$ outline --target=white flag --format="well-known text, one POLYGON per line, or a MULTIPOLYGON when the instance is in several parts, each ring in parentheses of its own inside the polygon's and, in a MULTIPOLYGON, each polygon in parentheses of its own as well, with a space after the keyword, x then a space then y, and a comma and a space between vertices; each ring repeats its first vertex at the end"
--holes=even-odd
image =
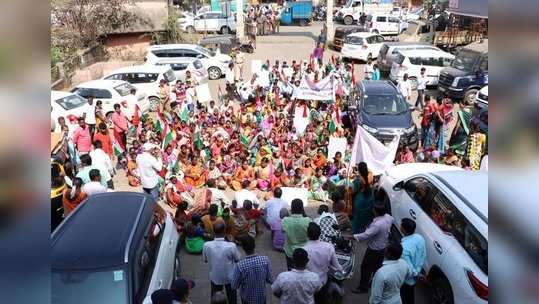
POLYGON ((399 145, 400 135, 397 133, 392 142, 390 142, 387 146, 379 141, 367 131, 360 126, 358 126, 355 137, 350 161, 351 165, 355 165, 360 162, 365 162, 373 175, 378 175, 383 173, 388 167, 393 166, 393 162, 399 145))

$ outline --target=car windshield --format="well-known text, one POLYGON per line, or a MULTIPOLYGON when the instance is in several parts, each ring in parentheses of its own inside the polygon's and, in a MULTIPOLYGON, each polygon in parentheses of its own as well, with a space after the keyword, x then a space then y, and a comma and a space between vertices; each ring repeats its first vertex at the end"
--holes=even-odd
POLYGON ((403 100, 401 96, 397 95, 366 95, 364 101, 363 109, 367 113, 373 115, 381 115, 388 114, 393 115, 400 114, 406 112, 408 108, 407 103, 403 100))
POLYGON ((60 105, 60 106, 66 110, 70 110, 74 109, 83 105, 87 102, 86 99, 76 94, 72 94, 70 95, 56 100, 54 101, 60 105))
POLYGON ((359 45, 363 45, 363 38, 361 37, 351 36, 347 36, 346 39, 346 43, 348 44, 359 45))
POLYGON ((66 272, 52 272, 51 293, 51 303, 56 304, 69 304, 73 303, 82 304, 109 303, 113 303, 118 304, 123 303, 127 304, 129 299, 127 285, 128 280, 123 269, 116 269, 118 270, 98 271, 66 272))
POLYGON ((127 95, 131 93, 129 92, 133 89, 137 90, 136 89, 134 86, 128 83, 124 83, 124 84, 119 85, 114 88, 120 95, 122 97, 127 96, 127 95))
POLYGON ((173 69, 170 69, 168 70, 163 74, 164 78, 167 82, 172 82, 176 80, 176 78, 173 71, 171 70, 173 69))
POLYGON ((476 62, 479 55, 478 53, 471 51, 461 50, 457 55, 451 65, 451 66, 460 70, 467 71, 472 71, 475 63, 476 62))
POLYGON ((203 54, 208 57, 213 57, 215 56, 215 52, 212 51, 200 46, 198 46, 197 45, 196 50, 199 52, 203 54))

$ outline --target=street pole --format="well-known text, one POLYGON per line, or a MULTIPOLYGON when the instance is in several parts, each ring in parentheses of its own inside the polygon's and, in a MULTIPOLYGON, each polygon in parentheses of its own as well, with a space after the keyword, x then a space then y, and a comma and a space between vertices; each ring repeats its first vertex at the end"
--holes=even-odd
POLYGON ((326 32, 327 37, 327 41, 333 41, 334 36, 333 23, 333 1, 335 0, 325 0, 327 1, 326 20, 326 24, 327 34, 326 32))
POLYGON ((243 41, 245 32, 244 27, 244 23, 243 4, 243 0, 236 0, 236 36, 240 43, 243 41))

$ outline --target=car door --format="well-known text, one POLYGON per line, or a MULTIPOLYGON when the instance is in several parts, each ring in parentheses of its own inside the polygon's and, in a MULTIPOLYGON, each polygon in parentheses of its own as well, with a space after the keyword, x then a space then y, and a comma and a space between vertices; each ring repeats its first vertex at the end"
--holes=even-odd
POLYGON ((205 21, 206 15, 207 14, 201 14, 197 16, 196 16, 194 20, 194 26, 196 31, 204 31, 205 29, 206 19, 205 21))
POLYGON ((370 36, 370 40, 368 48, 369 48, 369 53, 373 54, 372 55, 372 58, 376 58, 378 55, 382 46, 384 39, 381 35, 370 36))
POLYGON ((396 17, 388 17, 387 28, 387 33, 394 35, 398 34, 401 32, 399 31, 400 25, 400 19, 396 17))
POLYGON ((384 35, 387 31, 387 24, 386 26, 387 21, 387 17, 385 16, 377 16, 376 18, 376 22, 375 29, 379 31, 377 32, 384 35))
POLYGON ((148 232, 145 238, 145 250, 148 256, 148 261, 152 267, 151 270, 151 278, 147 290, 145 299, 146 298, 150 297, 155 290, 163 288, 169 288, 171 283, 170 278, 173 271, 173 263, 171 266, 168 261, 171 253, 169 251, 168 238, 166 234, 166 213, 159 205, 155 205, 154 216, 149 227, 148 232))

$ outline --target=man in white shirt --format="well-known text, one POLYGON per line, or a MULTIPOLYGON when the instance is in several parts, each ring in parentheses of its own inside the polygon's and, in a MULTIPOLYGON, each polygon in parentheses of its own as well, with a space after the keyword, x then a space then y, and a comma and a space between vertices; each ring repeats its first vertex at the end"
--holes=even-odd
POLYGON ((424 106, 424 92, 426 88, 427 83, 427 79, 425 73, 426 70, 423 66, 420 71, 420 74, 417 79, 417 94, 418 94, 415 106, 418 110, 422 111, 422 110, 424 106))
POLYGON ((251 201, 253 205, 258 204, 258 199, 255 193, 249 190, 248 189, 250 184, 250 180, 244 180, 241 185, 242 187, 241 191, 236 191, 235 194, 234 198, 238 205, 242 206, 244 201, 247 200, 251 201))
POLYGON ((288 203, 281 198, 282 194, 282 190, 280 187, 276 187, 273 191, 273 198, 267 201, 265 209, 265 215, 264 215, 266 223, 271 226, 271 224, 279 220, 280 220, 280 211, 284 208, 288 208, 288 203))
POLYGON ((114 174, 114 168, 111 160, 109 156, 102 149, 102 143, 99 139, 94 142, 94 150, 89 153, 91 158, 94 165, 99 167, 104 168, 108 171, 111 177, 107 182, 107 188, 114 189, 112 178, 114 174))
POLYGON ((327 296, 327 292, 329 284, 327 284, 328 280, 328 273, 330 269, 334 272, 338 272, 343 270, 337 259, 333 245, 324 241, 320 241, 321 230, 320 226, 313 222, 308 225, 307 233, 309 240, 303 248, 308 253, 309 261, 306 267, 308 270, 317 274, 323 287, 314 295, 315 301, 317 303, 324 303, 327 296))
POLYGON ((290 271, 280 273, 271 287, 273 294, 277 297, 281 299, 281 303, 308 304, 314 304, 314 294, 322 288, 322 284, 317 274, 310 271, 306 270, 306 266, 309 261, 308 254, 303 248, 296 248, 293 253, 293 258, 294 268, 290 271))
POLYGON ((94 131, 95 133, 96 117, 95 113, 96 111, 96 107, 93 101, 93 97, 89 96, 87 99, 87 103, 88 102, 85 106, 83 116, 85 120, 86 125, 88 125, 90 133, 91 138, 93 139, 94 131))
POLYGON ((210 179, 205 183, 212 194, 211 200, 211 204, 215 204, 219 206, 228 206, 230 205, 230 201, 223 191, 217 188, 215 179, 210 179))
POLYGON ((405 73, 402 80, 398 82, 397 88, 400 93, 402 94, 406 101, 408 101, 410 100, 411 92, 411 84, 408 78, 408 74, 406 73, 405 73))
POLYGON ((411 271, 407 262, 400 258, 403 251, 402 245, 399 243, 393 243, 386 248, 385 257, 386 258, 381 268, 377 270, 372 280, 371 293, 369 300, 369 304, 401 304, 400 289, 409 273, 411 271))
POLYGON ((373 66, 372 59, 368 58, 367 61, 366 65, 364 67, 364 76, 365 80, 369 80, 373 78, 372 77, 374 70, 373 66))
POLYGON ((89 173, 90 181, 82 186, 81 190, 89 196, 96 194, 103 193, 107 192, 107 188, 101 184, 100 179, 101 181, 101 176, 99 170, 97 169, 92 169, 89 173))
POLYGON ((162 170, 163 166, 163 161, 157 157, 160 155, 159 148, 155 144, 145 143, 143 147, 144 152, 140 154, 136 157, 136 161, 138 168, 140 176, 142 186, 144 191, 152 196, 156 201, 159 197, 159 178, 158 173, 162 170))
POLYGON ((231 288, 231 279, 234 269, 235 264, 240 260, 240 254, 234 242, 229 242, 224 239, 226 227, 223 221, 218 221, 214 224, 213 228, 215 235, 215 240, 204 243, 203 252, 202 252, 205 262, 210 264, 209 265, 211 288, 211 295, 214 295, 217 291, 221 291, 225 288, 229 304, 230 303, 237 303, 236 291, 231 288))
POLYGON ((194 87, 191 83, 187 83, 186 96, 186 104, 188 108, 189 111, 193 111, 196 100, 196 93, 194 87))

